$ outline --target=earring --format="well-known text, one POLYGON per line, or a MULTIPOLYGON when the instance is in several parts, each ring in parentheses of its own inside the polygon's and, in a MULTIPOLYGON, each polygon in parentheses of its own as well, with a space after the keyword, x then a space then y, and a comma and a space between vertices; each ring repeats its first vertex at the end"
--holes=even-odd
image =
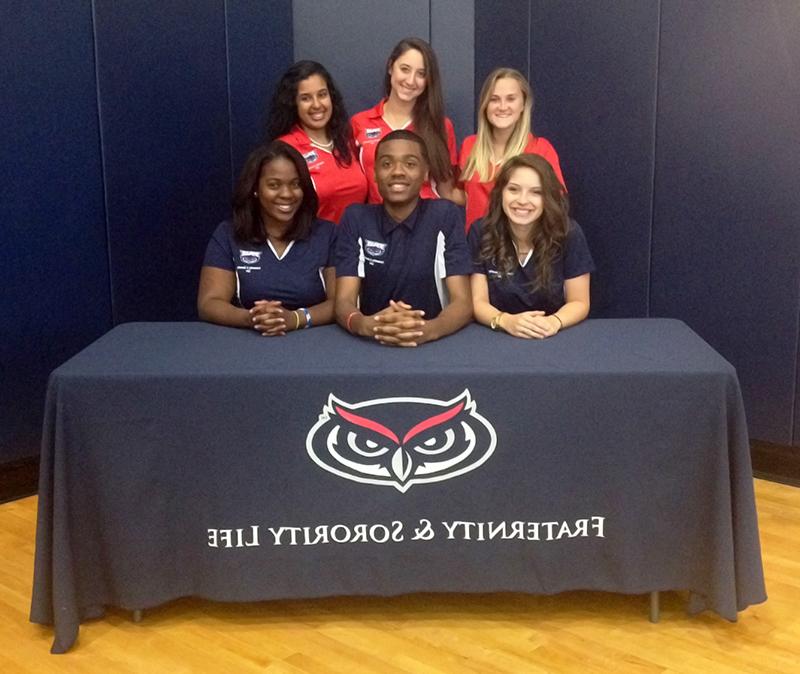
POLYGON ((255 191, 252 193, 254 194, 252 195, 257 197, 258 195, 257 191, 255 191))

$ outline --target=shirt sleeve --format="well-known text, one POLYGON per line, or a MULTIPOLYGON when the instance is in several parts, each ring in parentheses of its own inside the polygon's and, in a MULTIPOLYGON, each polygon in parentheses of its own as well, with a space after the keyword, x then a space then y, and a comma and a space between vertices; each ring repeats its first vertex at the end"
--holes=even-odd
POLYGON ((334 260, 336 237, 336 226, 332 222, 322 219, 317 219, 314 224, 314 236, 319 237, 319 244, 320 248, 319 257, 322 266, 325 268, 334 266, 334 260))
POLYGON ((547 139, 539 137, 537 140, 537 147, 535 153, 538 154, 547 160, 552 166, 557 177, 566 191, 566 185, 563 176, 558 155, 555 149, 547 139))
POLYGON ((446 276, 468 275, 472 273, 472 266, 471 257, 465 236, 465 213, 464 208, 443 200, 442 203, 447 205, 447 217, 449 221, 445 241, 445 249, 444 253, 446 276))
POLYGON ((454 128, 452 122, 449 118, 445 117, 445 128, 447 139, 447 146, 451 165, 455 167, 458 166, 458 152, 454 128))
POLYGON ((203 266, 213 267, 231 271, 235 271, 235 267, 231 245, 231 234, 232 226, 227 222, 222 222, 214 232, 208 244, 203 262, 203 266))
POLYGON ((351 206, 346 209, 335 234, 333 264, 336 268, 336 277, 364 277, 364 264, 363 247, 357 226, 357 218, 352 214, 358 206, 351 206))
POLYGON ((595 266, 584 234, 580 226, 574 221, 570 221, 570 227, 565 244, 564 262, 563 267, 565 280, 577 277, 587 273, 591 273, 595 271, 595 266))
POLYGON ((470 251, 472 263, 472 274, 487 274, 486 266, 480 255, 482 232, 482 221, 479 220, 472 225, 467 235, 467 240, 470 251))

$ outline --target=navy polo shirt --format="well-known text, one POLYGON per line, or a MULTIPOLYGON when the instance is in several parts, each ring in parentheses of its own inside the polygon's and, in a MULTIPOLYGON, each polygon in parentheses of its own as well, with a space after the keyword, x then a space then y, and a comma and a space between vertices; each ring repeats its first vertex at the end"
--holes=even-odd
POLYGON ((471 274, 471 262, 464 232, 465 211, 449 201, 420 199, 413 212, 401 223, 395 222, 387 213, 382 204, 353 205, 348 207, 340 223, 337 239, 335 262, 337 277, 361 277, 360 308, 365 314, 371 315, 387 307, 390 300, 403 301, 415 308, 424 310, 426 319, 435 318, 448 301, 444 278, 448 276, 471 274))
POLYGON ((489 302, 500 311, 511 313, 539 310, 552 314, 565 304, 563 285, 565 280, 593 272, 595 268, 585 237, 579 225, 574 221, 570 220, 570 227, 562 249, 562 254, 554 261, 551 279, 551 289, 549 293, 544 289, 532 290, 536 274, 536 268, 532 253, 523 265, 517 264, 511 275, 504 275, 493 262, 480 259, 480 245, 483 228, 483 220, 479 220, 471 226, 468 236, 468 240, 473 260, 473 273, 486 275, 489 292, 489 302))
POLYGON ((335 228, 332 222, 315 219, 309 238, 291 241, 280 258, 270 243, 258 244, 238 241, 235 237, 232 223, 226 220, 217 227, 207 247, 203 265, 233 271, 236 276, 236 294, 231 302, 249 310, 257 300, 278 300, 289 310, 316 305, 326 300, 326 290, 322 273, 323 269, 332 265, 332 249, 335 237, 335 228))

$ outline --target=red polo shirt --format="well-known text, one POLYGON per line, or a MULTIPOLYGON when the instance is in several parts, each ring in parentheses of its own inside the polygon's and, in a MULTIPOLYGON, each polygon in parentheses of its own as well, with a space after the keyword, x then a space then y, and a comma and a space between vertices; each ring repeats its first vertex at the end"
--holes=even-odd
MULTIPOLYGON (((494 179, 487 182, 480 182, 479 174, 475 172, 469 180, 462 183, 467 196, 466 211, 466 226, 468 231, 472 223, 476 220, 487 215, 489 204, 489 195, 495 183, 494 179)), ((529 134, 524 153, 538 154, 547 160, 553 168, 558 179, 566 188, 560 167, 558 156, 555 150, 547 139, 529 134)), ((471 151, 476 141, 477 135, 472 135, 464 139, 461 149, 459 160, 459 168, 463 171, 466 166, 471 151)))
POLYGON ((337 163, 332 153, 313 146, 309 137, 299 125, 295 125, 288 134, 283 135, 277 139, 287 143, 299 151, 306 161, 319 201, 318 217, 338 224, 346 207, 354 203, 365 203, 368 190, 367 182, 355 151, 349 166, 342 166, 337 163))
MULTIPOLYGON (((368 203, 382 203, 382 198, 378 190, 374 174, 375 155, 378 142, 385 136, 393 130, 382 117, 385 103, 385 98, 372 108, 359 112, 351 118, 351 124, 361 164, 369 186, 368 203)), ((447 144, 451 165, 457 166, 457 149, 454 128, 450 118, 444 117, 447 144)), ((434 186, 428 180, 422 186, 420 194, 421 198, 435 199, 440 197, 434 186)), ((415 131, 413 123, 409 123, 405 128, 410 131, 415 131)))

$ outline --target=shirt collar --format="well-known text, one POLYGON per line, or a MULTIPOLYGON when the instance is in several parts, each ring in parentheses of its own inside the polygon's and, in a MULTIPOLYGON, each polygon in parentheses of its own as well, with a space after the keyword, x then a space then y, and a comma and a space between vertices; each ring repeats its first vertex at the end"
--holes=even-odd
POLYGON ((381 99, 374 107, 370 109, 369 115, 370 119, 378 119, 382 118, 386 101, 386 99, 381 99))
POLYGON ((424 208, 423 204, 424 200, 420 198, 415 207, 406 219, 400 222, 396 222, 387 212, 385 208, 381 208, 381 226, 382 232, 386 235, 390 235, 398 226, 404 226, 409 232, 413 230, 419 219, 424 208))

